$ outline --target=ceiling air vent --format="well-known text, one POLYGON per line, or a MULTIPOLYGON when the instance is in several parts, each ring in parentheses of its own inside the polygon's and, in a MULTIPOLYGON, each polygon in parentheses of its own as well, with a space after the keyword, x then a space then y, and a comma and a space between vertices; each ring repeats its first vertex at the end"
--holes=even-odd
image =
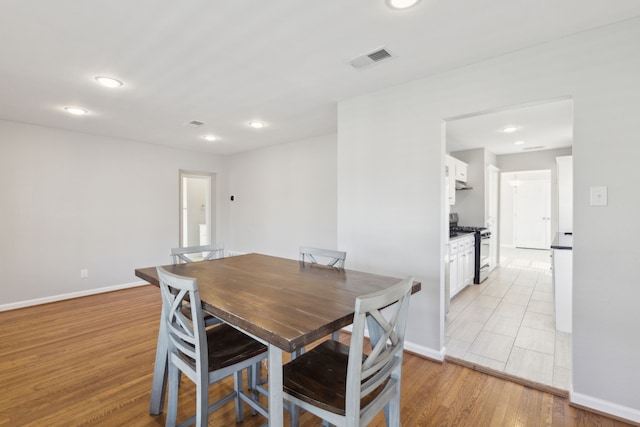
POLYGON ((545 147, 543 146, 535 146, 531 147, 527 147, 523 148, 523 151, 536 150, 542 149, 545 147))
POLYGON ((362 69, 367 67, 393 58, 390 52, 384 48, 380 48, 373 51, 356 57, 350 60, 349 63, 351 66, 357 69, 362 69))

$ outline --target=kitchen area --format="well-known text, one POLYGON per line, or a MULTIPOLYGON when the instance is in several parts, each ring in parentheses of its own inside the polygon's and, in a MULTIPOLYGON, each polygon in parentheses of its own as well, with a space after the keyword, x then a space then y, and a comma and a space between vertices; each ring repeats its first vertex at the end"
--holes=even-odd
MULTIPOLYGON (((536 150, 503 151, 497 146, 474 148, 465 143, 463 132, 454 133, 455 127, 447 124, 447 153, 445 157, 445 179, 446 211, 449 221, 449 237, 445 252, 445 346, 447 359, 481 370, 510 376, 521 382, 559 393, 571 389, 571 325, 572 181, 572 147, 534 147, 536 150), (540 220, 538 225, 527 222, 525 213, 540 220)), ((547 106, 557 118, 570 110, 569 102, 547 106)), ((490 120, 494 140, 499 119, 490 120)), ((476 125, 473 135, 482 140, 476 125)), ((502 118, 503 123, 517 120, 502 118)))

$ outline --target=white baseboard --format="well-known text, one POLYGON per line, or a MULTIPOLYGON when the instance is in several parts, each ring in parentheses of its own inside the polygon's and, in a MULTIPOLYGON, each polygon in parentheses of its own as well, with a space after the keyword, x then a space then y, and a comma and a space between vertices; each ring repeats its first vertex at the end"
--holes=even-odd
POLYGON ((227 257, 231 257, 240 255, 244 255, 245 253, 237 251, 229 250, 226 255, 227 257))
POLYGON ((6 311, 38 305, 59 301, 108 292, 135 287, 150 284, 147 282, 132 282, 130 283, 91 289, 82 291, 63 294, 46 297, 23 301, 0 305, 0 312, 6 311))
MULTIPOLYGON (((446 353, 446 349, 442 348, 439 352, 430 348, 419 345, 405 340, 404 346, 404 350, 414 353, 418 355, 423 356, 429 359, 442 362, 444 360, 446 353)), ((341 329, 343 331, 350 333, 352 332, 352 324, 341 329)), ((365 336, 368 337, 368 332, 369 331, 365 330, 365 336)))
POLYGON ((404 345, 404 349, 413 353, 426 357, 426 358, 442 362, 444 360, 446 353, 445 348, 442 348, 439 352, 433 349, 405 341, 404 345))
POLYGON ((631 408, 583 394, 571 391, 569 397, 571 403, 597 411, 627 420, 640 424, 640 410, 631 408))

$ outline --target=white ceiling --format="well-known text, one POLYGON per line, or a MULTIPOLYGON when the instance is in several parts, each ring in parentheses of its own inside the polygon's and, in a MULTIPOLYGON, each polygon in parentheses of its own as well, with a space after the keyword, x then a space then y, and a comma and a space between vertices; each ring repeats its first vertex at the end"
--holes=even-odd
POLYGON ((479 148, 485 148, 497 155, 520 153, 561 148, 572 146, 573 138, 573 101, 569 98, 530 105, 520 106, 499 111, 474 115, 446 122, 447 151, 451 152, 479 148), (502 130, 508 126, 517 128, 514 132, 506 133, 502 130), (523 144, 514 144, 517 140, 523 144))
POLYGON ((320 1, 262 0, 117 0, 98 2, 83 0, 3 0, 0 16, 0 118, 211 153, 229 154, 336 132, 337 124, 337 101, 437 73, 575 33, 640 15, 640 3, 636 0, 542 0, 534 1, 422 0, 416 7, 403 11, 389 10, 385 0, 324 0, 320 1), (385 46, 396 58, 364 70, 354 70, 347 62, 355 56, 385 46), (93 81, 95 75, 110 75, 125 81, 125 87, 109 91, 93 81), (91 113, 79 118, 63 112, 63 106, 83 106, 91 113), (246 127, 249 120, 264 120, 268 125, 260 131, 246 127), (200 137, 207 132, 220 136, 221 140, 210 144, 200 137), (198 128, 184 125, 193 119, 206 123, 198 128))

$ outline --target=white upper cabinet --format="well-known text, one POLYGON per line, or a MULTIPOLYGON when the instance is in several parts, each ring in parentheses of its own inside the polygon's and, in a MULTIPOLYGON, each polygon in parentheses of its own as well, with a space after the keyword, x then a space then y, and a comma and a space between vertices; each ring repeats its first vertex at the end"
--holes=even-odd
POLYGON ((449 205, 455 205, 455 187, 455 161, 456 159, 448 155, 445 155, 445 187, 449 205))
POLYGON ((465 163, 449 155, 445 155, 446 194, 447 194, 449 205, 455 205, 456 199, 456 182, 460 182, 467 183, 467 171, 468 165, 465 163))
POLYGON ((455 162, 455 180, 458 181, 466 183, 467 181, 467 173, 468 165, 465 163, 457 159, 452 157, 452 158, 455 162))
POLYGON ((562 156, 560 157, 556 157, 557 167, 558 202, 558 230, 560 233, 567 232, 572 232, 573 204, 573 167, 572 156, 562 156))

